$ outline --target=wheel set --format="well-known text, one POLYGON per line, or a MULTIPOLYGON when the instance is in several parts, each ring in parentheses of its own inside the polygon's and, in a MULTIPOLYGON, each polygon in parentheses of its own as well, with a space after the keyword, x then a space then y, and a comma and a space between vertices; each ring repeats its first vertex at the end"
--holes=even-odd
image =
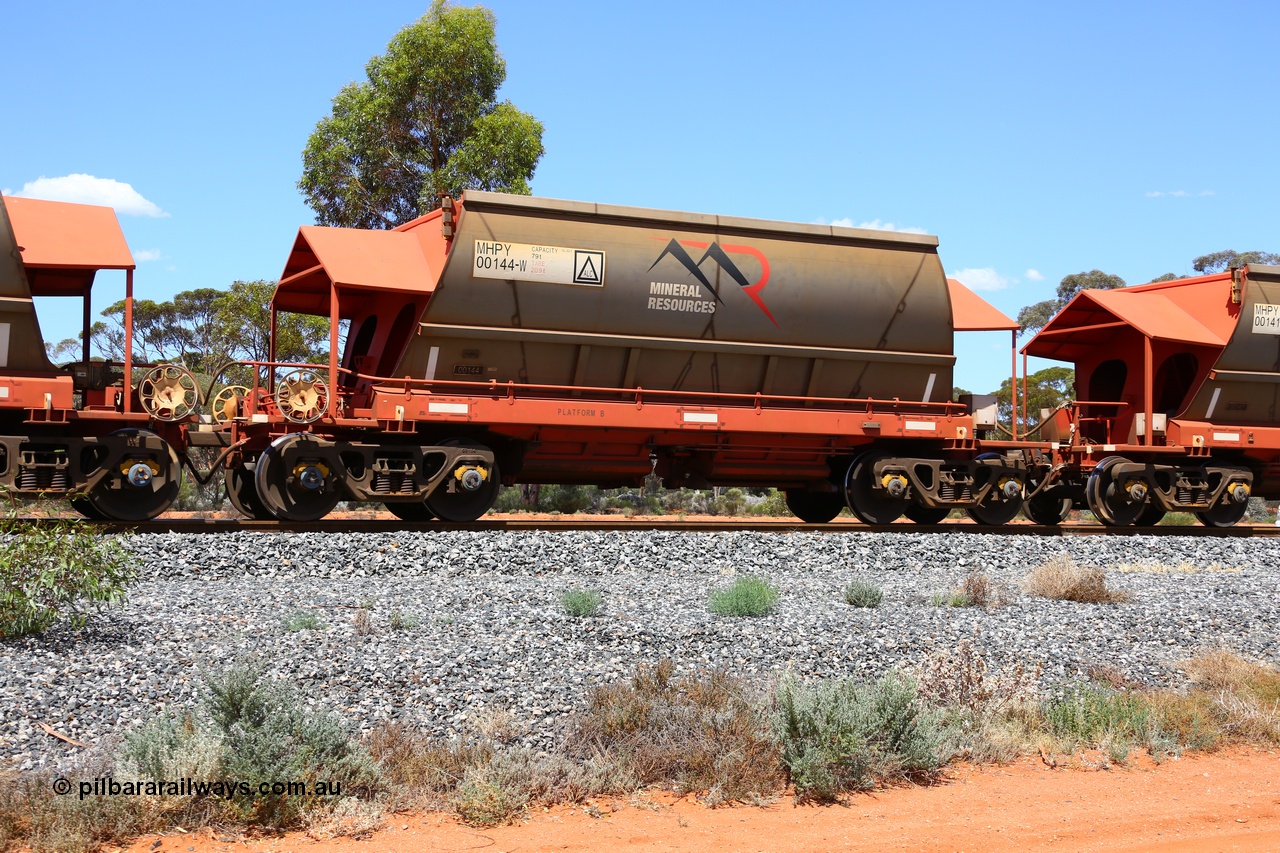
MULTIPOLYGON (((347 474, 337 445, 323 441, 309 433, 293 433, 277 438, 254 459, 242 466, 228 468, 225 478, 227 497, 239 514, 258 520, 276 519, 293 522, 312 522, 327 516, 348 495, 347 474)), ((437 446, 458 449, 452 465, 442 472, 436 485, 424 500, 386 500, 383 505, 400 520, 422 523, 434 519, 450 522, 465 522, 479 519, 493 504, 502 486, 497 463, 488 461, 492 454, 485 446, 460 440, 446 440, 437 446)))

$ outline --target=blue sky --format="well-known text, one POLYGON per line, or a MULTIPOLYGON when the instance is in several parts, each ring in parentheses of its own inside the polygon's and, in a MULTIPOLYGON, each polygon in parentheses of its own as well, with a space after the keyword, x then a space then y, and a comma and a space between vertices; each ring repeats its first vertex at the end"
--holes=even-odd
MULTIPOLYGON (((493 0, 508 77, 501 94, 544 122, 546 153, 532 184, 537 195, 775 219, 919 229, 938 235, 943 264, 1011 316, 1024 305, 1050 297, 1062 276, 1098 267, 1136 284, 1166 272, 1190 273, 1192 257, 1221 249, 1280 251, 1276 60, 1266 45, 1280 26, 1280 6, 1270 3, 982 3, 528 2, 493 0)), ((120 205, 120 219, 138 262, 137 295, 160 299, 182 290, 278 276, 298 225, 313 221, 295 186, 307 137, 343 84, 363 77, 363 64, 428 5, 394 0, 363 4, 313 0, 305 3, 14 3, 7 9, 0 95, 0 189, 18 191, 39 180, 83 174, 129 184, 140 198, 120 205)), ((1008 372, 1008 335, 957 335, 957 383, 975 391, 993 390, 1008 372)), ((40 306, 47 338, 74 335, 78 309, 69 303, 59 312, 40 306)), ((123 275, 102 274, 94 303, 101 308, 123 293, 123 275)))

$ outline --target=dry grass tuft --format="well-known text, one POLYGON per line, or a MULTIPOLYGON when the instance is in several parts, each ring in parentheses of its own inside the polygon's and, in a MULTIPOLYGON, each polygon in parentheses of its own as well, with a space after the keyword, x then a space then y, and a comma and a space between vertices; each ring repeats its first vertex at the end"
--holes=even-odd
POLYGON ((1224 566, 1218 563, 1212 563, 1206 566, 1202 566, 1185 561, 1175 565, 1153 561, 1141 561, 1136 563, 1126 563, 1113 566, 1114 570, 1121 573, 1176 574, 1215 573, 1225 573, 1238 574, 1242 572, 1241 568, 1224 566))
POLYGON ((780 787, 782 776, 777 744, 772 737, 763 705, 749 697, 744 683, 719 671, 703 677, 674 678, 672 662, 665 660, 654 667, 639 667, 630 683, 599 687, 591 696, 589 706, 567 738, 566 748, 570 757, 581 759, 594 755, 613 767, 616 775, 630 777, 637 785, 670 784, 682 792, 706 792, 707 802, 749 801, 752 795, 768 795, 780 787))
POLYGON ((1082 603, 1109 604, 1127 602, 1133 598, 1129 593, 1107 587, 1105 574, 1100 568, 1079 566, 1067 554, 1062 554, 1032 570, 1022 581, 1022 588, 1030 595, 1082 603))
POLYGON ((982 714, 1001 713, 1020 704, 1035 701, 1038 695, 1038 682, 1043 670, 1039 664, 1029 666, 1020 661, 1011 668, 998 673, 992 673, 982 655, 967 641, 962 641, 952 650, 944 650, 931 655, 917 670, 920 696, 934 706, 982 714))

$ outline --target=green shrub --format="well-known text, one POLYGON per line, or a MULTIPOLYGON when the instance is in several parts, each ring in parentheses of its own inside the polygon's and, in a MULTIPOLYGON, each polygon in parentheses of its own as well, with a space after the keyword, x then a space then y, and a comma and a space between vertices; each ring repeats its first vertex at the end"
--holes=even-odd
POLYGON ((707 608, 716 615, 757 617, 771 614, 776 608, 780 597, 777 589, 764 579, 753 575, 746 575, 737 579, 730 586, 711 591, 707 608))
POLYGON ((915 681, 894 671, 872 685, 848 680, 827 681, 804 687, 788 676, 779 682, 773 727, 782 749, 782 760, 800 799, 829 802, 850 791, 868 788, 881 781, 927 778, 945 762, 942 746, 945 736, 940 715, 920 699, 915 681))
POLYGON ((758 516, 787 518, 792 516, 791 510, 787 507, 785 493, 776 489, 769 489, 763 499, 749 507, 750 514, 758 516))
POLYGON ((284 620, 284 627, 289 631, 316 630, 324 630, 326 625, 316 612, 304 610, 295 612, 284 620))
MULTIPOLYGON (((374 773, 363 752, 353 744, 335 715, 307 709, 295 691, 278 684, 264 683, 258 670, 240 665, 223 673, 206 678, 208 693, 204 709, 221 741, 221 776, 237 780, 278 781, 303 781, 312 786, 319 782, 341 785, 341 795, 350 796, 368 790, 374 773)), ((306 804, 324 798, 291 796, 287 794, 260 794, 255 791, 252 797, 237 796, 228 802, 239 819, 253 824, 279 828, 296 824, 306 804)))
POLYGON ((1062 689, 1046 701, 1043 711, 1047 727, 1050 733, 1068 741, 1089 746, 1099 746, 1116 742, 1133 743, 1138 742, 1145 743, 1158 733, 1152 704, 1148 697, 1138 692, 1120 691, 1096 684, 1073 684, 1062 689))
POLYGON ((528 801, 517 788, 504 785, 488 777, 487 768, 478 768, 468 772, 467 776, 459 787, 455 797, 455 809, 463 823, 478 827, 489 827, 511 822, 526 806, 528 801))
POLYGON ((403 613, 400 609, 396 608, 391 610, 388 618, 388 626, 391 631, 400 631, 412 629, 418 625, 420 621, 417 616, 403 613))
POLYGON ((124 600, 126 587, 138 576, 135 559, 118 537, 99 534, 84 522, 68 520, 58 521, 44 519, 36 526, 20 529, 11 521, 0 526, 0 639, 44 630, 65 615, 73 627, 82 627, 90 611, 124 600))
POLYGON ((575 588, 565 591, 561 597, 561 602, 565 612, 568 616, 578 618, 599 616, 603 603, 603 599, 600 593, 593 590, 575 588))
POLYGON ((873 584, 855 579, 846 586, 843 593, 845 602, 856 607, 873 608, 879 606, 883 600, 883 592, 873 584))

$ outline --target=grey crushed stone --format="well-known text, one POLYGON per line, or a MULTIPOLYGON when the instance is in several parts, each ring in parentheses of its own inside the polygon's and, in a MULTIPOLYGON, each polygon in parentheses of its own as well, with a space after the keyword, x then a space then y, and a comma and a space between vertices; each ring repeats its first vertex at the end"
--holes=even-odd
POLYGON ((1179 684, 1178 662, 1207 647, 1225 646, 1251 658, 1280 663, 1280 541, 1233 538, 1145 537, 1050 538, 951 534, 588 532, 406 532, 360 535, 245 533, 212 535, 138 534, 127 539, 143 568, 125 604, 93 618, 79 632, 58 626, 41 635, 0 642, 0 768, 23 771, 68 766, 79 751, 43 733, 40 722, 89 745, 102 744, 168 708, 190 706, 200 699, 203 674, 247 661, 295 687, 308 706, 333 710, 355 731, 392 719, 442 738, 472 732, 486 714, 507 714, 518 741, 541 750, 553 747, 570 713, 584 706, 593 687, 627 677, 639 666, 670 658, 680 673, 721 669, 762 683, 785 669, 805 678, 848 676, 869 679, 969 640, 996 669, 1020 663, 1041 668, 1044 688, 1075 678, 1102 664, 1148 684, 1179 684), (1108 583, 1134 596, 1126 605, 1086 605, 1028 597, 1016 583, 1031 568, 1064 552, 1080 563, 1108 568, 1140 562, 1197 568, 1173 573, 1108 571, 1108 583), (769 578, 782 592, 778 612, 755 620, 716 616, 705 609, 708 591, 748 572, 769 578), (1002 590, 1003 604, 982 609, 935 607, 933 595, 954 588, 974 569, 986 572, 1002 590), (601 616, 583 619, 565 616, 559 596, 572 587, 596 589, 605 597, 601 616), (885 592, 879 609, 846 606, 840 592, 854 578, 872 581, 885 592), (285 620, 299 611, 319 614, 323 630, 287 630, 285 620), (374 633, 359 636, 352 619, 358 606, 368 605, 374 633), (402 631, 388 625, 395 609, 418 623, 402 631))

